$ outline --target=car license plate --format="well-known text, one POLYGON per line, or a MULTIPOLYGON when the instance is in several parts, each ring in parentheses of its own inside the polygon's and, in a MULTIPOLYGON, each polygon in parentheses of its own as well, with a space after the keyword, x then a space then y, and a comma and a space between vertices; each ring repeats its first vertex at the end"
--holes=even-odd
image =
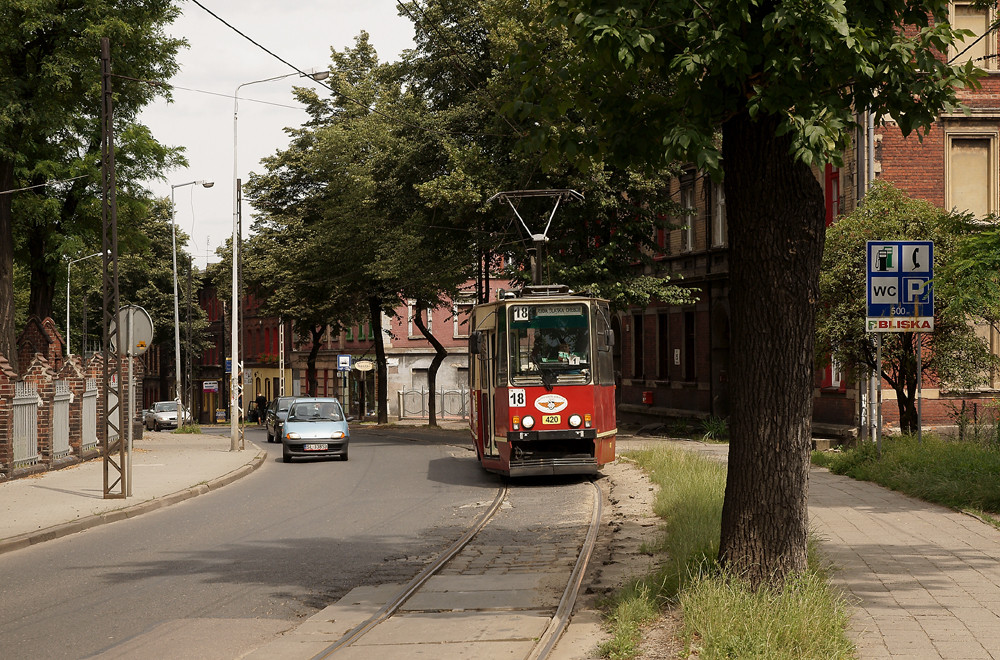
POLYGON ((556 425, 560 423, 561 417, 560 415, 542 415, 542 423, 546 425, 556 425))
POLYGON ((303 446, 304 451, 320 451, 328 449, 328 444, 324 443, 310 443, 303 446))

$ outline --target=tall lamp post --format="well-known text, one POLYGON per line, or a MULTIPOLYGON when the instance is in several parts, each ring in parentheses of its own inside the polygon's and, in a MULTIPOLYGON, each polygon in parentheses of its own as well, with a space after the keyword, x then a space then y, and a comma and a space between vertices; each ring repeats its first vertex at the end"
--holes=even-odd
POLYGON ((240 89, 249 85, 278 80, 294 76, 308 77, 315 81, 321 81, 330 76, 329 71, 324 70, 308 74, 296 72, 243 83, 237 86, 234 95, 233 146, 234 164, 233 185, 232 273, 231 342, 230 352, 231 364, 230 389, 230 410, 231 442, 230 451, 241 450, 239 420, 242 410, 240 399, 240 379, 242 375, 242 361, 239 350, 239 321, 241 308, 239 298, 239 269, 240 221, 239 169, 237 156, 238 134, 238 106, 240 89))
POLYGON ((215 185, 213 181, 196 180, 180 184, 171 185, 172 244, 173 266, 173 287, 175 334, 175 401, 177 405, 177 422, 179 427, 184 424, 183 413, 183 404, 181 400, 181 393, 182 389, 181 380, 179 313, 178 279, 177 262, 176 235, 176 209, 174 199, 174 192, 176 188, 192 185, 200 185, 208 189, 215 185))
MULTIPOLYGON (((65 340, 67 357, 72 354, 70 340, 70 282, 71 266, 75 263, 88 259, 102 255, 102 252, 100 252, 75 259, 69 259, 67 265, 67 279, 66 302, 66 333, 65 340)), ((84 340, 83 354, 85 354, 85 338, 84 340)))

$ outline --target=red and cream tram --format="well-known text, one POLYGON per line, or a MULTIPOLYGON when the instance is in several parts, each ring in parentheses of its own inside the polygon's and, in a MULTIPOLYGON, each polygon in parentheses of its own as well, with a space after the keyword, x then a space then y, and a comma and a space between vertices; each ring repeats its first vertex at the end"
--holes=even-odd
POLYGON ((571 293, 566 286, 527 286, 520 292, 501 292, 498 300, 476 306, 472 314, 470 345, 471 430, 478 459, 486 470, 512 476, 594 473, 603 465, 614 460, 616 431, 615 385, 612 349, 614 342, 608 301, 571 293))

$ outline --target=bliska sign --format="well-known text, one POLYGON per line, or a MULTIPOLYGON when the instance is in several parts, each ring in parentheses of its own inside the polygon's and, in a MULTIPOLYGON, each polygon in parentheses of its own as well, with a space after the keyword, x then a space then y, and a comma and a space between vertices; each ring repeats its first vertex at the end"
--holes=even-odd
POLYGON ((933 241, 868 241, 866 246, 867 254, 867 312, 866 327, 869 332, 932 332, 934 309, 933 286, 933 241))

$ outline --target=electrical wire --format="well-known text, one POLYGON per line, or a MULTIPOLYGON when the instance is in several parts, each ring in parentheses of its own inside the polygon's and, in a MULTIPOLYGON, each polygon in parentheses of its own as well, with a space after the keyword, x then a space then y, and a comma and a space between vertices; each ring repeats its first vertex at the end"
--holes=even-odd
POLYGON ((40 184, 14 189, 0 191, 0 195, 31 190, 33 189, 45 187, 62 183, 66 183, 89 177, 91 175, 82 175, 79 176, 66 179, 50 181, 40 184))
MULTIPOLYGON (((419 125, 409 121, 392 116, 372 106, 350 96, 339 89, 335 89, 324 81, 314 81, 319 85, 334 93, 338 94, 346 100, 379 116, 405 126, 441 136, 459 136, 466 137, 470 135, 488 137, 511 137, 506 135, 482 133, 465 133, 447 130, 442 130, 419 125)), ((258 42, 206 7, 198 0, 192 0, 192 2, 239 35, 272 57, 304 76, 310 76, 306 72, 286 60, 258 42)))
MULTIPOLYGON (((219 97, 232 100, 237 98, 235 95, 193 88, 184 87, 161 81, 136 78, 117 74, 110 74, 116 78, 146 84, 150 86, 173 90, 179 90, 219 97)), ((243 102, 245 101, 259 104, 291 109, 302 109, 302 105, 296 106, 251 98, 239 97, 239 101, 243 102)))

